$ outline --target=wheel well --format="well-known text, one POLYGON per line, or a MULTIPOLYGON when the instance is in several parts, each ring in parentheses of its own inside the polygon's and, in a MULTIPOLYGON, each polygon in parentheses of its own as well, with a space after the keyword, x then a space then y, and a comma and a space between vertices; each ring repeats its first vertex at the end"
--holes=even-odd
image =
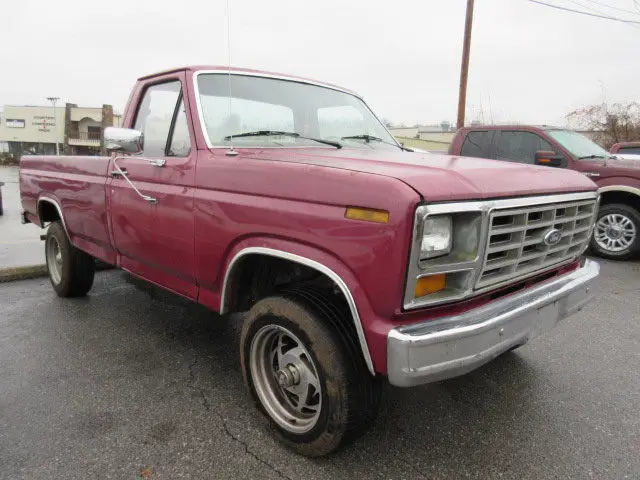
POLYGON ((258 301, 271 295, 296 296, 305 300, 313 299, 316 305, 325 305, 321 309, 327 314, 326 305, 333 305, 334 313, 329 319, 345 338, 357 351, 371 373, 375 374, 360 322, 355 306, 347 299, 346 294, 336 280, 323 271, 293 260, 261 253, 252 253, 243 256, 236 262, 232 262, 229 273, 225 278, 225 286, 221 303, 221 311, 227 313, 247 311, 258 301))
POLYGON ((238 262, 231 266, 232 270, 228 276, 227 283, 228 298, 222 298, 226 312, 243 311, 249 310, 254 303, 263 298, 293 285, 305 284, 324 287, 328 290, 334 291, 336 295, 343 296, 337 286, 329 277, 308 266, 290 260, 259 254, 249 254, 241 258, 238 262))
POLYGON ((293 295, 322 306, 320 310, 326 310, 326 305, 333 305, 333 323, 356 348, 371 374, 375 375, 373 364, 355 302, 343 279, 328 267, 311 259, 282 251, 258 247, 254 247, 247 250, 233 259, 225 275, 220 308, 221 313, 243 312, 249 310, 256 302, 270 295, 293 295))
POLYGON ((601 198, 600 205, 617 204, 624 204, 632 207, 640 213, 640 196, 630 192, 620 191, 609 191, 601 194, 601 198))
POLYGON ((38 214, 41 224, 54 221, 61 220, 60 215, 58 210, 54 204, 45 200, 41 200, 38 205, 38 214))

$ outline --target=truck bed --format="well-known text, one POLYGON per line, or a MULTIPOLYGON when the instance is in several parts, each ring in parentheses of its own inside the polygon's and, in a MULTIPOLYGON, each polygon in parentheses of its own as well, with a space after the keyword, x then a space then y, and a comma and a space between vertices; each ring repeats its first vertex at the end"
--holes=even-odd
POLYGON ((73 244, 98 257, 109 259, 113 253, 107 226, 107 202, 106 193, 107 171, 110 159, 101 156, 23 156, 20 165, 20 188, 23 208, 29 221, 40 225, 42 220, 47 220, 42 211, 38 212, 38 201, 44 199, 58 205, 64 214, 63 222, 73 244))

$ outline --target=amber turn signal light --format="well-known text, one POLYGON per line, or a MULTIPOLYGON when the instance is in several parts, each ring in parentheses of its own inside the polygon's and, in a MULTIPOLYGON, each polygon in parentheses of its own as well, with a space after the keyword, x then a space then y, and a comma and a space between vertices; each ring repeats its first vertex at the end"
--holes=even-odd
POLYGON ((388 223, 389 219, 389 212, 381 210, 363 208, 351 207, 347 207, 345 214, 345 218, 355 220, 359 220, 377 223, 388 223))
POLYGON ((417 298, 425 296, 445 289, 446 285, 446 274, 437 274, 435 275, 425 276, 417 279, 415 290, 415 297, 417 298))

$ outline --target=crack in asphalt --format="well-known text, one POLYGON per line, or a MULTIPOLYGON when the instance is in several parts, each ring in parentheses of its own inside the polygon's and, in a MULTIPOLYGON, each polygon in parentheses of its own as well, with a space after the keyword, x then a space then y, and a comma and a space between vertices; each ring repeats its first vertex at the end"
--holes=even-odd
POLYGON ((262 458, 249 449, 249 444, 232 433, 228 426, 227 421, 220 412, 212 408, 210 403, 207 398, 203 389, 195 386, 195 377, 194 368, 198 362, 198 358, 196 355, 193 362, 189 366, 189 378, 188 387, 196 391, 200 398, 204 409, 211 412, 219 418, 222 424, 225 434, 235 442, 243 446, 245 453, 252 457, 260 463, 264 465, 276 473, 282 478, 289 480, 294 480, 278 468, 262 458))

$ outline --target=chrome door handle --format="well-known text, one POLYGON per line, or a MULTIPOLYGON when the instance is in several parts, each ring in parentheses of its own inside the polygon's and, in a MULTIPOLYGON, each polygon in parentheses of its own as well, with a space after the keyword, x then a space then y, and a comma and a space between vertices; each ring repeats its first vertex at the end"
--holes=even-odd
POLYGON ((122 169, 117 163, 118 160, 126 158, 127 157, 114 157, 113 164, 116 170, 111 174, 115 173, 123 178, 138 195, 144 200, 152 204, 157 204, 157 199, 148 195, 143 194, 131 181, 128 177, 128 173, 126 169, 122 169))
POLYGON ((119 170, 114 170, 110 172, 111 176, 114 177, 122 176, 126 176, 128 175, 128 171, 125 169, 121 169, 118 171, 119 170))
POLYGON ((166 162, 166 160, 164 159, 147 159, 148 163, 152 166, 158 167, 162 167, 165 166, 166 162))

